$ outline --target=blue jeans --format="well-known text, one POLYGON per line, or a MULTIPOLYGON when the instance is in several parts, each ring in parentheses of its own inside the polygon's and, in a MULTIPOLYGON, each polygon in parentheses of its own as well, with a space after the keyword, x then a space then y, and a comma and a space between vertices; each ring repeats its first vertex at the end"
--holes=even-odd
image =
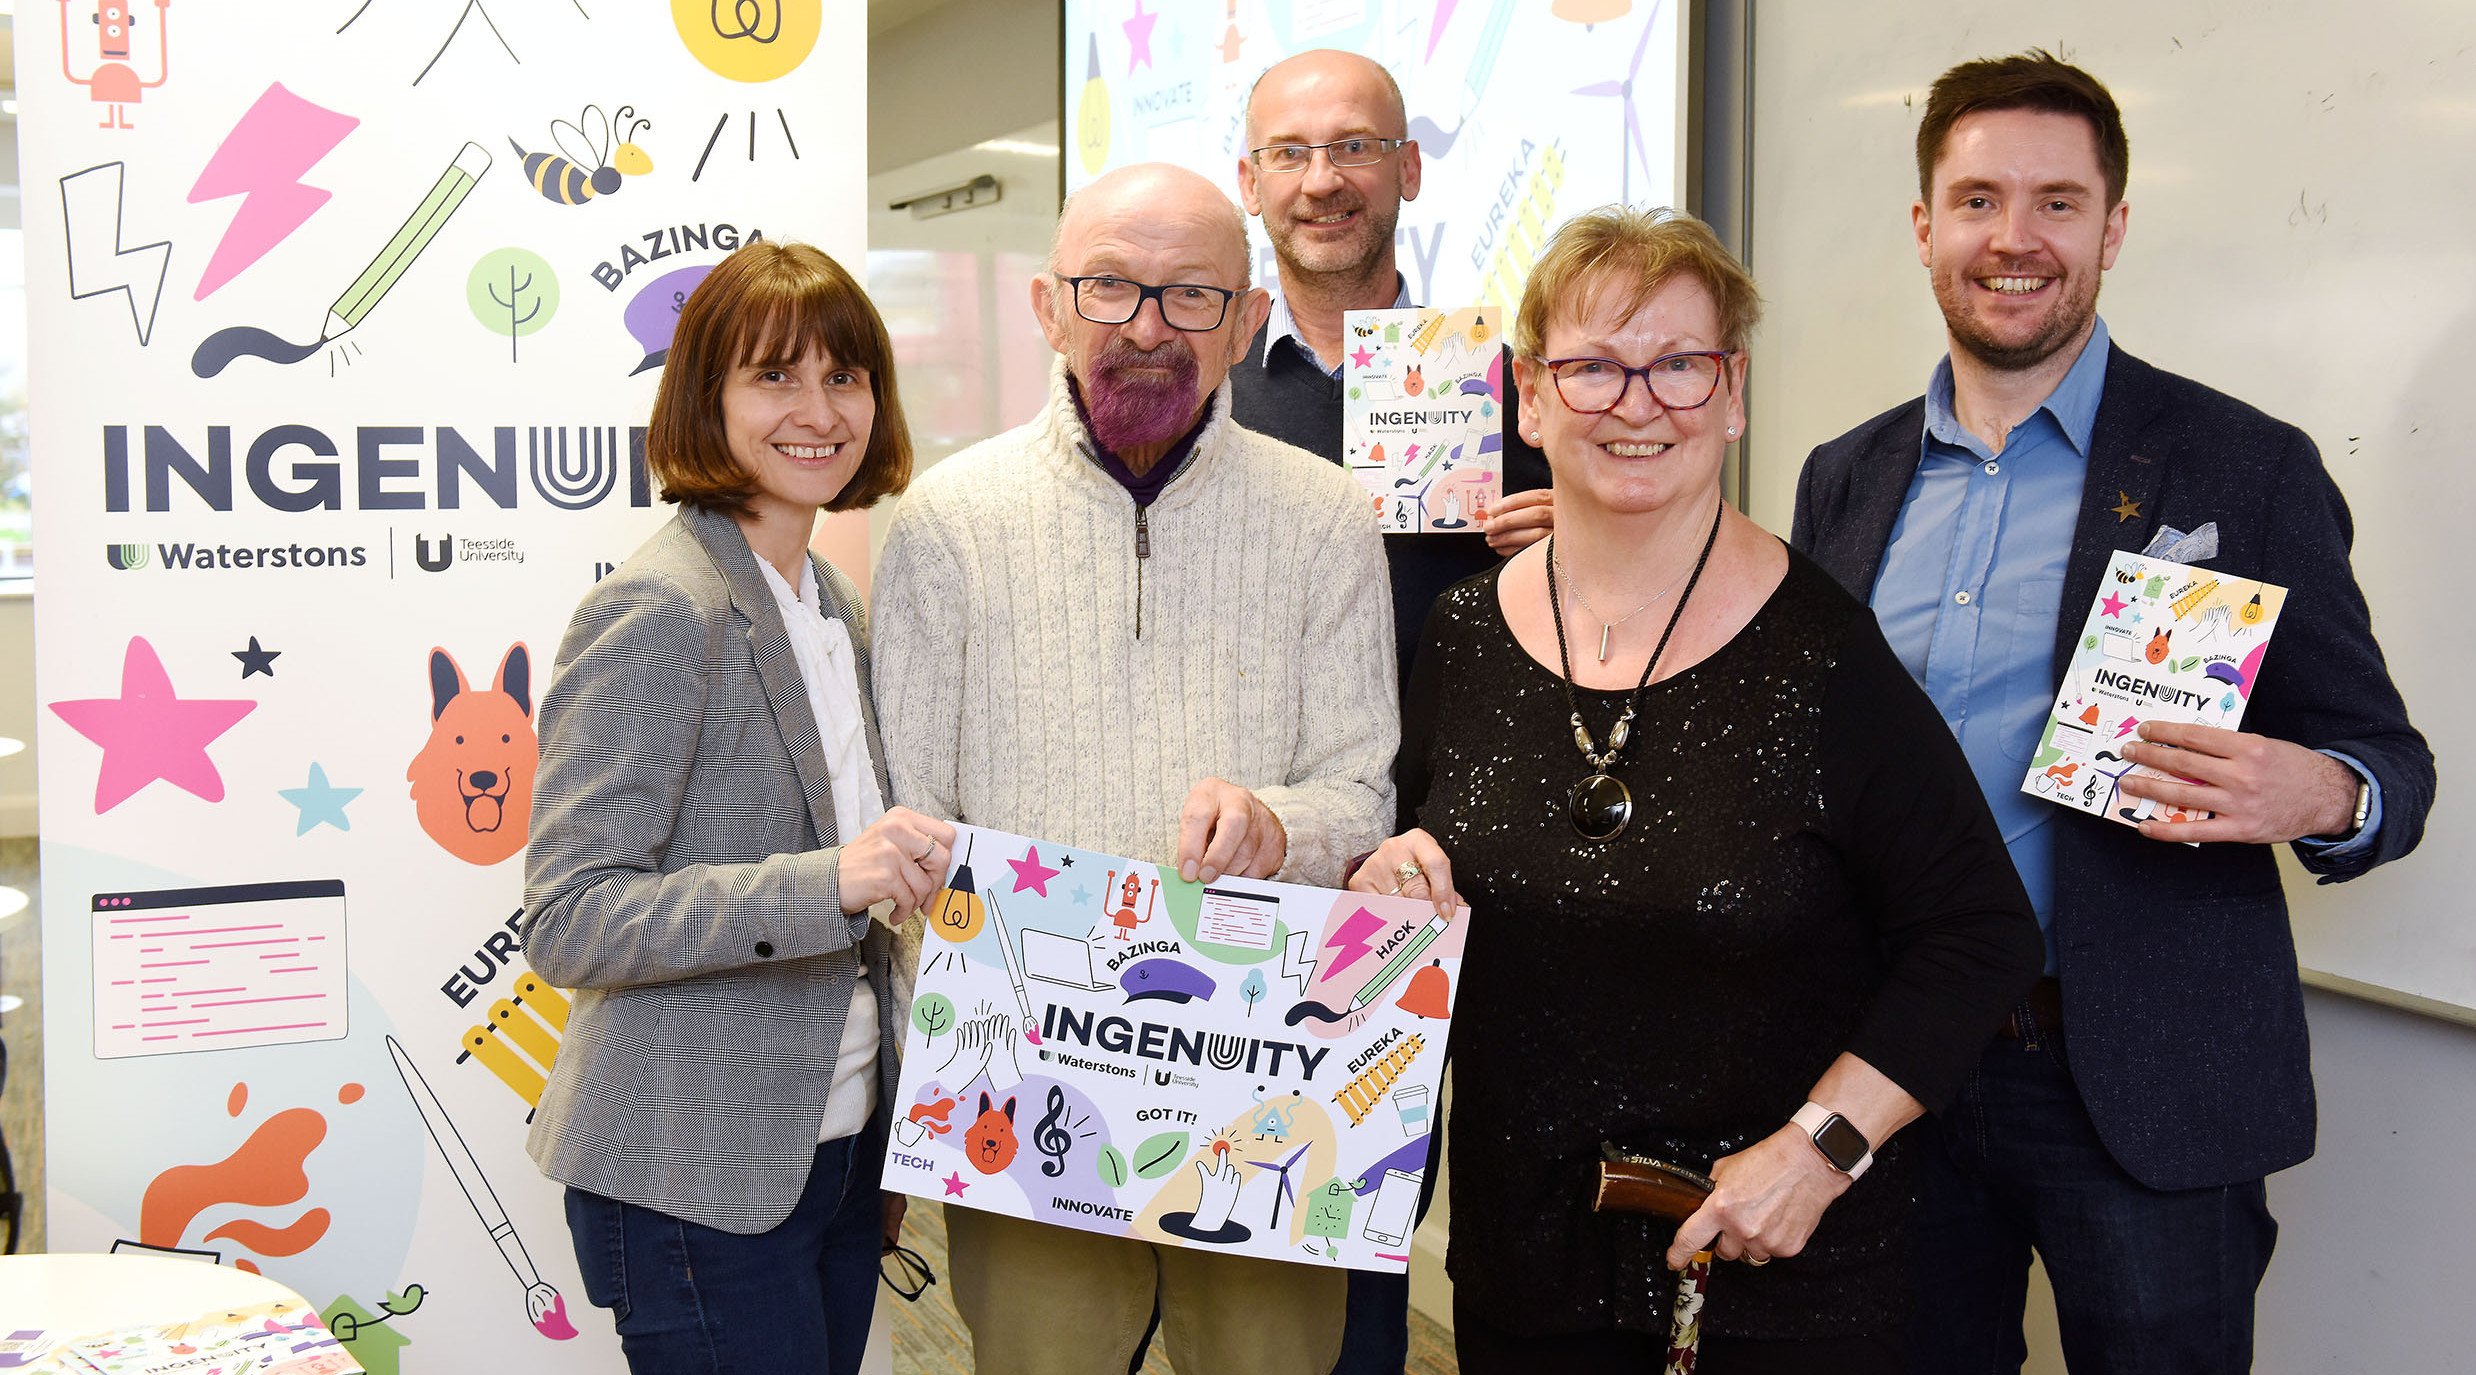
POLYGON ((1992 1375, 2020 1370, 2026 1355, 2022 1321, 2031 1250, 2043 1260, 2055 1296, 2064 1355, 2073 1375, 2238 1374, 2251 1369, 2254 1296, 2277 1236, 2262 1181, 2180 1191, 2151 1190, 2122 1170, 2100 1140, 2071 1077, 2064 1034, 2032 1026, 2028 1037, 1995 1039, 1951 1108, 1920 1128, 1936 1138, 1921 1143, 1920 1202, 1913 1229, 1920 1306, 1911 1348, 1918 1375, 1992 1375))
POLYGON ((629 1369, 637 1375, 725 1375, 731 1373, 811 1372, 815 1375, 855 1375, 861 1367, 873 1312, 884 1221, 879 1185, 884 1131, 882 1120, 860 1134, 819 1144, 805 1190, 789 1217, 775 1228, 755 1235, 732 1234, 572 1187, 566 1191, 565 1208, 588 1300, 613 1312, 629 1369))

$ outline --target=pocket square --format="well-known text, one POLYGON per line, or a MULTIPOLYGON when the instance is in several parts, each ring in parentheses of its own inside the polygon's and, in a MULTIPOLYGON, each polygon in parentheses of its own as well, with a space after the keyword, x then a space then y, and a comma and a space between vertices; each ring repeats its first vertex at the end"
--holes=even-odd
POLYGON ((2212 520, 2187 533, 2170 526, 2161 526, 2141 553, 2143 557, 2156 558, 2176 563, 2197 564, 2214 557, 2218 551, 2218 528, 2212 520))

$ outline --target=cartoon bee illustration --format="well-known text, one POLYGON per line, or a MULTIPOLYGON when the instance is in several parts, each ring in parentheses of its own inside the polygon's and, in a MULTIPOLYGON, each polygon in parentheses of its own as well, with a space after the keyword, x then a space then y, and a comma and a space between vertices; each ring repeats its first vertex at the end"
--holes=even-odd
POLYGON ((555 204, 578 205, 597 197, 613 195, 621 189, 623 176, 640 176, 653 170, 650 156, 633 140, 639 131, 651 128, 651 121, 636 117, 632 106, 619 106, 616 122, 623 133, 614 150, 613 141, 614 120, 597 105, 587 105, 577 121, 555 120, 551 126, 552 138, 560 152, 528 152, 511 137, 509 142, 521 160, 523 175, 538 194, 555 204))
POLYGON ((1374 337, 1377 331, 1375 326, 1353 324, 1348 327, 1354 335, 1361 339, 1369 339, 1374 337))

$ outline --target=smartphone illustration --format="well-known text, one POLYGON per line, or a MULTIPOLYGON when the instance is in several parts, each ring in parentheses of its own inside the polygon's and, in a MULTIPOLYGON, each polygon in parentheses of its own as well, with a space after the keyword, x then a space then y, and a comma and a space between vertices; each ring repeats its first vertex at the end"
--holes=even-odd
POLYGON ((1361 1236, 1393 1249, 1403 1246, 1414 1227, 1413 1217, 1422 1185, 1421 1175, 1387 1169, 1361 1236))

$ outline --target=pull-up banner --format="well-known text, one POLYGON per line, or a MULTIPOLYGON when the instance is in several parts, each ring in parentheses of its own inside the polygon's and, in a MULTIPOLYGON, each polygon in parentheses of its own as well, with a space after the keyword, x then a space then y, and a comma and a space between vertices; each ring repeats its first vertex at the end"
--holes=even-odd
POLYGON ((679 302, 720 257, 755 236, 809 240, 857 269, 864 251, 865 45, 860 7, 811 1, 265 0, 213 5, 79 0, 27 9, 17 27, 34 452, 44 549, 38 640, 50 1246, 57 1251, 157 1247, 260 1270, 305 1295, 369 1370, 613 1369, 610 1322, 579 1290, 557 1191, 524 1156, 526 1124, 559 1048, 568 1002, 530 973, 516 936, 539 697, 575 601, 665 517, 642 468, 642 432, 679 302))

